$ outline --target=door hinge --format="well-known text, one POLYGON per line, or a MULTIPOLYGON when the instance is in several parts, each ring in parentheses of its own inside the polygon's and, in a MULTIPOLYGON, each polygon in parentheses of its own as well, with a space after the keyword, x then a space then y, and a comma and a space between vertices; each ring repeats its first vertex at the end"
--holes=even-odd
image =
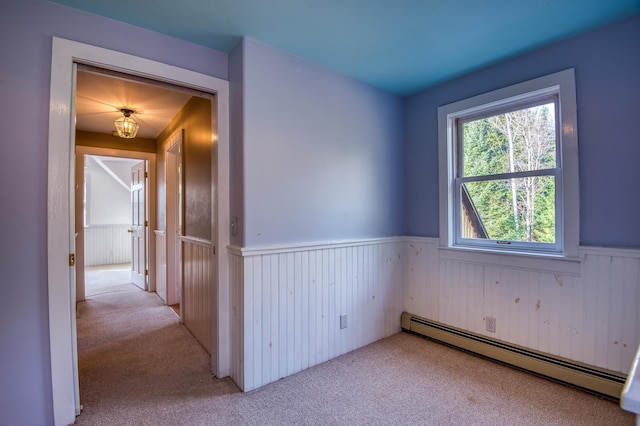
POLYGON ((144 275, 147 276, 148 276, 148 269, 145 269, 144 275))
POLYGON ((145 220, 144 225, 146 227, 150 226, 148 224, 148 220, 145 220))
POLYGON ((74 253, 70 253, 69 256, 69 266, 75 266, 75 255, 74 253))
POLYGON ((146 178, 148 178, 148 172, 145 171, 144 176, 146 178))

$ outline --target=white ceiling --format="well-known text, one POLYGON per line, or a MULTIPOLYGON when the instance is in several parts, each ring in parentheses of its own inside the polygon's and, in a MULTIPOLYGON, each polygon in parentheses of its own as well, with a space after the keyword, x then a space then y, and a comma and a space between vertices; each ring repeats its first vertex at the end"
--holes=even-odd
POLYGON ((126 158, 104 156, 88 155, 86 157, 95 160, 93 161, 85 161, 85 175, 91 174, 96 168, 104 170, 115 179, 128 191, 130 191, 132 168, 135 165, 141 162, 143 160, 126 158))
POLYGON ((156 139, 161 132, 193 95, 177 88, 173 90, 165 85, 155 85, 151 83, 130 80, 120 76, 108 75, 85 69, 79 70, 77 77, 76 102, 76 130, 108 134, 112 134, 115 130, 114 121, 122 116, 120 109, 125 108, 136 111, 132 117, 139 124, 140 128, 137 137, 156 139))

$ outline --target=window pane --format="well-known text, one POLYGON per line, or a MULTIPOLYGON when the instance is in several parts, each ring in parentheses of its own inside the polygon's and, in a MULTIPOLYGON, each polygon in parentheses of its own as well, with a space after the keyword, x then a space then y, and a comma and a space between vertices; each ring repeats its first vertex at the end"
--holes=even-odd
POLYGON ((474 182, 468 182, 462 185, 460 201, 461 238, 466 238, 529 242, 555 243, 555 176, 536 176, 523 178, 474 182))
POLYGON ((555 102, 545 104, 483 118, 462 123, 462 143, 463 161, 460 174, 465 177, 556 168, 556 145, 555 102))

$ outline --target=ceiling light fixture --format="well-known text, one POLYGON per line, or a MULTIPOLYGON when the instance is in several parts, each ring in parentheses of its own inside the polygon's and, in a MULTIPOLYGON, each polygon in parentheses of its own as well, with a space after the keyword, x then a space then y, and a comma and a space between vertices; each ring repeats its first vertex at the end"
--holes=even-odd
POLYGON ((119 137, 128 139, 135 138, 139 129, 139 125, 130 117, 134 112, 133 110, 124 108, 120 110, 124 116, 114 121, 115 126, 119 137))

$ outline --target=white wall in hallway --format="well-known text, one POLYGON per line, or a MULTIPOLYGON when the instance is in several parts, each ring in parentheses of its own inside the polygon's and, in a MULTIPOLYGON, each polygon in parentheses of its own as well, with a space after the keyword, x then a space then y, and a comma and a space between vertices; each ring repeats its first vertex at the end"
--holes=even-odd
POLYGON ((131 228, 129 224, 110 224, 106 225, 95 225, 84 228, 84 244, 85 266, 127 263, 131 263, 131 234, 127 231, 131 228))
MULTIPOLYGON (((131 199, 130 188, 126 188, 118 182, 93 160, 92 156, 85 156, 86 205, 87 217, 87 221, 84 225, 131 224, 131 199)), ((128 180, 124 182, 130 186, 130 174, 128 180)), ((140 160, 132 160, 133 163, 140 160)))

